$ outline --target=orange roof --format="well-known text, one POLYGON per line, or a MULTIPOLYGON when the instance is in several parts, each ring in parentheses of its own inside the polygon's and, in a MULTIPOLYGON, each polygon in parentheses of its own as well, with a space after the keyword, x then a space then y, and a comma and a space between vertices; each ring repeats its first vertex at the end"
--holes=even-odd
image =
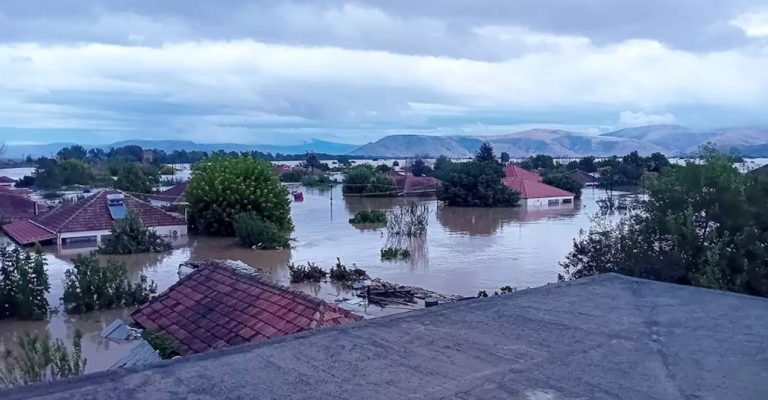
POLYGON ((541 182, 543 179, 538 173, 533 171, 529 171, 519 166, 511 164, 504 168, 505 177, 510 178, 520 178, 526 180, 531 180, 541 182))
POLYGON ((513 178, 507 177, 502 180, 503 184, 512 189, 520 193, 521 199, 532 199, 558 197, 572 197, 574 194, 564 190, 543 183, 538 181, 519 178, 513 178))

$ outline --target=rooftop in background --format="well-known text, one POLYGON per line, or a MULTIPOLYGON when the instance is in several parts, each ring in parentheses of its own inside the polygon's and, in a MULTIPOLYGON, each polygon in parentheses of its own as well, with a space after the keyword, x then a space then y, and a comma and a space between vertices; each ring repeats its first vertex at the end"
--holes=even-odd
POLYGON ((6 223, 20 219, 33 218, 41 212, 47 209, 45 206, 37 204, 36 202, 22 195, 11 192, 0 190, 0 223, 6 223))
POLYGON ((388 174, 395 184, 400 195, 407 196, 419 196, 434 195, 438 188, 440 181, 434 177, 426 176, 417 177, 412 175, 408 175, 392 170, 388 174))
POLYGON ((768 392, 768 340, 768 303, 766 299, 698 288, 660 283, 608 274, 600 277, 526 290, 510 295, 455 303, 418 311, 231 348, 160 364, 145 370, 113 371, 90 375, 70 381, 15 389, 0 396, 7 400, 35 398, 55 400, 134 398, 149 400, 192 397, 242 399, 257 397, 289 400, 310 398, 359 399, 362 393, 369 400, 400 398, 565 399, 719 399, 762 400, 768 392))
POLYGON ((255 342, 308 330, 329 327, 359 321, 361 317, 339 307, 303 293, 263 281, 255 275, 235 269, 224 263, 208 261, 132 314, 135 321, 145 329, 159 329, 174 337, 180 345, 182 354, 191 354, 249 342, 255 342))
POLYGON ((188 182, 184 181, 173 186, 159 193, 153 194, 148 197, 152 204, 165 204, 186 203, 185 194, 188 182))
POLYGON ((512 164, 510 164, 504 167, 504 171, 505 177, 510 178, 519 178, 532 181, 541 182, 543 179, 538 173, 533 171, 529 171, 519 166, 512 164))
POLYGON ((9 177, 5 176, 0 176, 0 185, 11 185, 16 182, 15 180, 9 177))

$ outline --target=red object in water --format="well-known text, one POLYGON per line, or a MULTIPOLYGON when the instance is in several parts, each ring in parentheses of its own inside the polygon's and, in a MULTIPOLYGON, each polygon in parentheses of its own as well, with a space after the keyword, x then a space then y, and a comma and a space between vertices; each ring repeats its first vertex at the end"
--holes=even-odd
POLYGON ((294 201, 301 202, 304 200, 304 197, 302 192, 293 192, 293 195, 294 201))

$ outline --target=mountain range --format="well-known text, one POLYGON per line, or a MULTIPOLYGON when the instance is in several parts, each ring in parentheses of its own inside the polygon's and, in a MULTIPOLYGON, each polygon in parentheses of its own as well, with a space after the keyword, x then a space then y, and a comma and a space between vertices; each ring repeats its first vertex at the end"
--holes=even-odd
MULTIPOLYGON (((299 145, 275 145, 224 143, 208 144, 174 140, 128 140, 100 146, 84 146, 105 148, 134 145, 170 152, 174 150, 199 151, 257 151, 274 153, 297 154, 312 151, 320 153, 375 157, 408 157, 416 155, 436 156, 443 155, 455 158, 470 157, 484 141, 490 142, 497 153, 506 152, 512 157, 524 157, 534 154, 545 154, 562 157, 623 155, 635 150, 644 155, 659 152, 671 156, 694 154, 703 144, 712 143, 724 151, 736 149, 746 156, 759 157, 768 157, 768 128, 740 128, 697 130, 678 125, 649 125, 618 130, 598 135, 551 129, 535 129, 494 136, 441 136, 419 135, 390 135, 362 146, 319 140, 313 140, 299 145)), ((58 150, 73 143, 51 143, 36 145, 7 145, 6 158, 20 158, 29 155, 34 157, 55 155, 58 150)))

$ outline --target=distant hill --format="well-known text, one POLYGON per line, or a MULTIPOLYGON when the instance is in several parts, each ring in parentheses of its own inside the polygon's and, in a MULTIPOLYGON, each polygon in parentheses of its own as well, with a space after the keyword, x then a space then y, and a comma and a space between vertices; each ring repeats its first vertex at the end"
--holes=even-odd
POLYGON ((680 125, 654 125, 619 130, 599 135, 592 135, 561 130, 536 129, 495 136, 451 136, 445 137, 417 135, 393 135, 365 145, 353 151, 351 155, 361 156, 402 157, 424 154, 433 156, 442 155, 459 158, 471 156, 483 141, 489 141, 497 152, 507 152, 513 157, 525 157, 535 154, 545 154, 562 157, 623 155, 635 150, 644 155, 659 152, 672 156, 695 153, 701 145, 712 142, 725 151, 735 148, 747 155, 758 156, 768 154, 768 129, 757 128, 747 129, 695 130, 680 125))
MULTIPOLYGON (((199 151, 216 151, 221 150, 228 151, 257 151, 273 153, 294 154, 300 154, 309 151, 331 154, 345 154, 359 147, 354 145, 318 140, 312 140, 303 144, 282 146, 276 145, 221 143, 208 144, 176 140, 126 140, 105 145, 93 146, 83 145, 88 149, 96 147, 104 149, 129 145, 137 145, 147 149, 155 149, 170 152, 174 150, 199 151)), ((29 155, 34 157, 45 156, 54 156, 61 148, 75 143, 54 143, 50 144, 30 145, 7 145, 6 158, 20 158, 29 155)))

